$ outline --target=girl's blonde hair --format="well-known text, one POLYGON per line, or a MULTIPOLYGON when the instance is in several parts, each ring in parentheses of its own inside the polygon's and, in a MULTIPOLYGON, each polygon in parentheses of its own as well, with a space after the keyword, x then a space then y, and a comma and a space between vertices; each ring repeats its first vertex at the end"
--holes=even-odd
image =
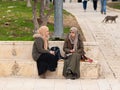
POLYGON ((37 31, 40 35, 44 37, 45 34, 47 30, 48 32, 49 28, 46 26, 41 26, 37 31))

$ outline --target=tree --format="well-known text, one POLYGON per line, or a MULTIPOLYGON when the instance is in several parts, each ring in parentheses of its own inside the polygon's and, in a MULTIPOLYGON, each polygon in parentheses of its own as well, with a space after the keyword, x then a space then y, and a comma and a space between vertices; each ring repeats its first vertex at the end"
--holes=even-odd
POLYGON ((31 7, 31 3, 30 0, 27 0, 27 7, 31 7))
POLYGON ((36 30, 40 27, 38 26, 47 25, 48 21, 48 20, 50 16, 53 11, 53 6, 51 9, 50 6, 50 2, 49 4, 50 0, 49 2, 45 0, 40 0, 40 2, 37 1, 39 0, 32 0, 34 1, 33 8, 33 16, 34 28, 34 32, 35 34, 36 30), (37 18, 37 3, 41 4, 40 5, 39 11, 39 15, 37 18))
POLYGON ((37 19, 37 0, 34 0, 33 11, 33 17, 34 29, 34 33, 36 33, 39 27, 39 25, 37 19))
POLYGON ((50 16, 53 10, 53 8, 50 8, 50 3, 49 2, 51 1, 45 0, 40 0, 40 10, 39 23, 40 27, 42 25, 47 25, 48 19, 50 16))

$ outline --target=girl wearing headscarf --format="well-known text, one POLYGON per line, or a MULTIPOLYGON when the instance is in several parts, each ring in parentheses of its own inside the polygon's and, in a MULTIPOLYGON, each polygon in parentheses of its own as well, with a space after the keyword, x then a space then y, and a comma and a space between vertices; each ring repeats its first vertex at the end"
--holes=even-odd
POLYGON ((41 26, 38 30, 38 34, 34 34, 33 37, 35 38, 32 51, 32 56, 34 60, 35 60, 37 64, 38 74, 43 78, 45 78, 45 74, 47 70, 51 71, 55 71, 57 67, 57 62, 58 60, 55 56, 55 55, 54 51, 49 51, 48 48, 49 31, 48 27, 46 26, 41 26))
POLYGON ((83 43, 80 37, 80 33, 79 35, 78 30, 76 27, 72 27, 70 30, 70 32, 65 40, 63 48, 64 52, 65 52, 66 60, 64 60, 63 75, 65 77, 68 79, 76 79, 80 77, 80 61, 81 57, 83 57, 85 53, 84 50, 83 43))

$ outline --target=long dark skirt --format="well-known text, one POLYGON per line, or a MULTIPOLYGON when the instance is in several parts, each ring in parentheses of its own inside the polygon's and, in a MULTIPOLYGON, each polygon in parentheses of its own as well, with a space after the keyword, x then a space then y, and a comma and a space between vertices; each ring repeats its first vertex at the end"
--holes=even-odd
POLYGON ((64 61, 63 75, 65 77, 71 79, 73 78, 76 79, 80 77, 80 63, 81 55, 77 53, 74 53, 65 60, 64 61))
POLYGON ((45 53, 41 55, 40 55, 39 59, 37 61, 38 74, 40 75, 44 73, 48 70, 53 71, 55 71, 57 67, 57 61, 58 61, 56 57, 53 55, 49 53, 45 53))

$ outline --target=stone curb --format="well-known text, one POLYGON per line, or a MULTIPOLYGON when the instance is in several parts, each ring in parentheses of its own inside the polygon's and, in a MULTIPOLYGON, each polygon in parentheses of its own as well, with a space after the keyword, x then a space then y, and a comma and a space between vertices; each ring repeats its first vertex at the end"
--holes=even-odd
POLYGON ((113 11, 120 12, 120 10, 118 9, 114 9, 108 6, 107 5, 107 9, 113 11))

